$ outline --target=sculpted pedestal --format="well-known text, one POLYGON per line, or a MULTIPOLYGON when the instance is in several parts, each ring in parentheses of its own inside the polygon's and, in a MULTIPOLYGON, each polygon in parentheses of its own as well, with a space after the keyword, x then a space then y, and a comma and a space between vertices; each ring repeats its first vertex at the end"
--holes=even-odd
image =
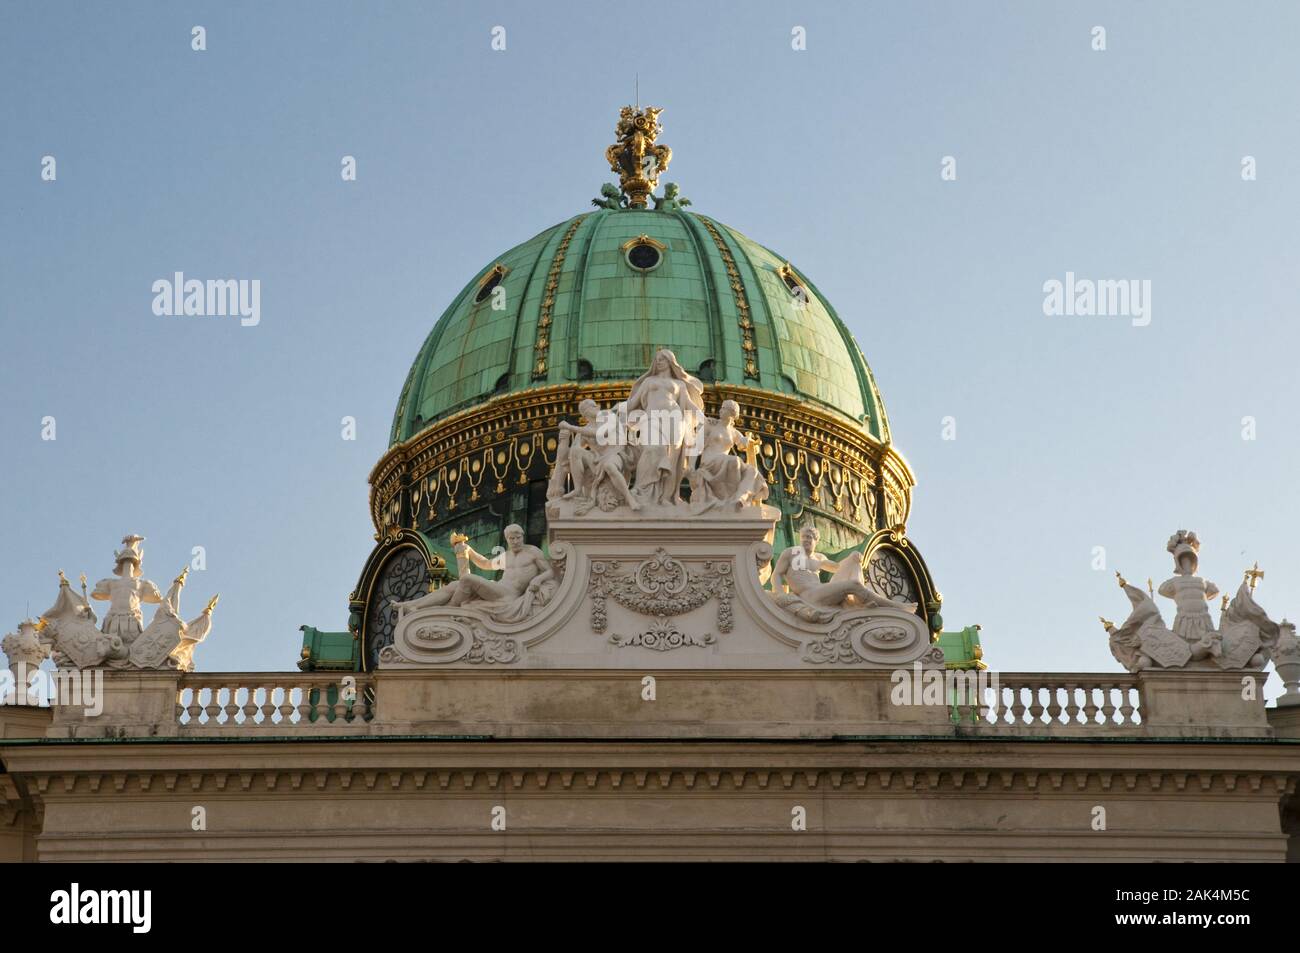
POLYGON ((760 504, 692 516, 685 507, 652 507, 630 519, 628 511, 574 513, 568 500, 551 503, 549 551, 558 583, 549 600, 520 621, 500 622, 487 603, 415 608, 398 616, 394 645, 381 656, 380 668, 463 667, 610 669, 898 669, 920 661, 924 667, 943 668, 942 651, 930 645, 928 628, 916 613, 903 606, 838 607, 813 614, 788 612, 760 582, 760 571, 773 559, 769 540, 777 511, 760 504))
POLYGON ((865 584, 860 559, 836 563, 815 552, 816 529, 804 527, 804 555, 784 553, 778 563, 782 592, 764 588, 772 570, 772 541, 780 511, 763 503, 768 488, 754 462, 758 441, 736 429, 739 407, 725 400, 715 421, 704 416, 703 383, 685 371, 671 351, 660 349, 623 404, 602 410, 591 399, 581 403, 582 425, 563 421, 546 502, 549 553, 525 543, 521 527, 506 527, 506 545, 493 560, 466 549, 466 539, 454 537, 460 571, 456 581, 424 597, 397 605, 393 642, 379 652, 379 669, 457 668, 686 669, 785 670, 843 668, 857 669, 942 668, 945 660, 915 606, 892 602, 865 584), (500 577, 473 575, 474 566, 500 577))

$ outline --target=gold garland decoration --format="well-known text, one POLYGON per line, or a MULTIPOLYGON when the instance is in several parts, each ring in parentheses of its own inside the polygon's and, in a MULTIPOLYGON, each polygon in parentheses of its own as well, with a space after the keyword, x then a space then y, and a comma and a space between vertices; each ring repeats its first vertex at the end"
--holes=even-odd
POLYGON ((714 242, 724 263, 733 293, 736 308, 738 312, 738 323, 742 336, 742 349, 744 353, 744 374, 745 378, 758 380, 759 374, 756 358, 756 347, 753 337, 753 325, 746 293, 733 257, 713 222, 703 216, 696 216, 709 233, 714 242))
MULTIPOLYGON (((449 514, 457 508, 455 498, 462 481, 469 484, 473 503, 483 477, 490 477, 496 493, 505 493, 510 482, 525 485, 538 455, 545 464, 554 464, 555 430, 561 418, 575 416, 578 402, 588 396, 604 407, 627 398, 627 381, 549 385, 495 398, 482 405, 455 414, 389 450, 371 473, 373 519, 381 532, 397 530, 403 472, 409 474, 412 486, 425 485, 424 504, 431 521, 439 510, 449 514), (441 509, 435 504, 440 494, 448 498, 441 509)), ((732 398, 742 407, 742 428, 756 432, 763 441, 758 463, 769 483, 782 483, 788 496, 804 498, 859 525, 877 523, 876 487, 879 480, 884 489, 885 515, 892 526, 906 521, 914 477, 897 451, 837 417, 790 397, 743 386, 716 384, 706 388, 706 402, 715 411, 723 399, 732 398)))
POLYGON ((568 247, 578 228, 587 216, 583 215, 576 218, 569 227, 558 246, 549 271, 539 315, 534 350, 534 365, 532 375, 535 380, 545 378, 547 373, 553 309, 556 298, 560 275, 568 247))

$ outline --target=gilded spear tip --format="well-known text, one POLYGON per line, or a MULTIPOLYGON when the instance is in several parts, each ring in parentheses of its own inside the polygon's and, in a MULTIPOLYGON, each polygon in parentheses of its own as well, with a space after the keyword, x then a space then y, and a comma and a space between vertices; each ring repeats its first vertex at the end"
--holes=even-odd
POLYGON ((1119 571, 1116 571, 1115 574, 1118 584, 1121 588, 1127 587, 1128 584, 1119 571))
POLYGON ((219 593, 212 596, 204 610, 205 613, 211 613, 217 604, 219 599, 219 593))
POLYGON ((1110 630, 1114 628, 1114 623, 1103 616, 1099 616, 1099 619, 1104 628, 1109 632, 1110 630))

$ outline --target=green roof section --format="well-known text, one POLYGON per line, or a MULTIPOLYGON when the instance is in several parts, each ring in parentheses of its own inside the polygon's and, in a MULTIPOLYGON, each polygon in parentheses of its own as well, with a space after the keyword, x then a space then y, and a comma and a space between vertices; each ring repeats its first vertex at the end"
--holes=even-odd
POLYGON ((303 634, 303 643, 298 667, 304 671, 356 671, 359 667, 359 641, 353 632, 326 632, 307 625, 301 625, 300 630, 303 634))
POLYGON ((944 652, 946 668, 958 670, 981 670, 988 667, 983 661, 983 653, 979 634, 982 626, 975 624, 959 630, 940 632, 936 641, 944 652))
POLYGON ((864 356, 833 308, 794 264, 788 273, 806 293, 794 293, 782 271, 787 259, 715 220, 682 210, 597 209, 558 224, 485 263, 439 318, 420 350, 404 384, 392 427, 390 445, 403 442, 437 421, 497 395, 580 380, 631 381, 644 372, 657 348, 671 347, 684 367, 705 379, 795 395, 838 412, 880 440, 889 439, 885 411, 864 356), (642 272, 628 263, 625 247, 643 236, 663 247, 659 264, 642 272), (745 308, 752 323, 752 352, 745 352, 745 308), (482 290, 504 268, 494 293, 482 290))

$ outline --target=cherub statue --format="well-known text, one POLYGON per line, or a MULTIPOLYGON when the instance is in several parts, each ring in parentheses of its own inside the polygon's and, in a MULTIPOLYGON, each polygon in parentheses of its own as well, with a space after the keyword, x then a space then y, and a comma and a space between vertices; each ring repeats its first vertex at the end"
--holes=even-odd
POLYGON ((584 427, 563 420, 559 423, 560 430, 573 435, 566 460, 573 487, 562 499, 575 499, 579 502, 574 511, 580 516, 596 504, 601 486, 607 486, 635 512, 642 508, 629 489, 626 477, 626 445, 618 439, 620 431, 615 410, 601 410, 594 400, 587 398, 580 402, 579 410, 587 423, 584 427))
POLYGON ((417 599, 394 604, 402 614, 428 607, 449 606, 456 607, 475 604, 496 604, 501 608, 517 609, 519 600, 526 598, 530 604, 543 587, 554 580, 554 570, 540 549, 524 543, 524 531, 518 524, 510 524, 504 531, 507 549, 492 558, 484 557, 472 548, 463 537, 458 538, 453 550, 464 569, 459 578, 417 599), (473 574, 470 564, 485 570, 501 570, 501 579, 492 580, 473 574))
POLYGON ((773 570, 772 587, 779 604, 793 611, 799 612, 798 602, 820 609, 848 608, 857 606, 899 608, 913 611, 916 604, 893 602, 863 584, 862 554, 856 551, 838 564, 815 550, 821 534, 811 523, 801 529, 800 544, 782 552, 773 570), (820 572, 833 573, 830 582, 821 582, 820 572))
POLYGON ((739 416, 739 407, 733 399, 723 401, 716 420, 706 418, 698 437, 699 455, 696 467, 689 471, 688 477, 691 490, 691 509, 695 512, 702 512, 718 505, 728 505, 739 510, 750 503, 759 504, 768 496, 768 487, 756 464, 733 454, 732 449, 751 450, 758 440, 756 435, 741 433, 734 425, 739 416))
POLYGON ((683 197, 679 197, 679 187, 676 183, 668 182, 664 188, 664 193, 662 197, 652 196, 655 210, 676 210, 684 208, 692 204, 690 199, 683 197))
POLYGON ((600 191, 602 198, 595 198, 591 200, 594 206, 613 210, 618 210, 627 206, 627 199, 618 187, 610 183, 606 183, 601 186, 600 191))

